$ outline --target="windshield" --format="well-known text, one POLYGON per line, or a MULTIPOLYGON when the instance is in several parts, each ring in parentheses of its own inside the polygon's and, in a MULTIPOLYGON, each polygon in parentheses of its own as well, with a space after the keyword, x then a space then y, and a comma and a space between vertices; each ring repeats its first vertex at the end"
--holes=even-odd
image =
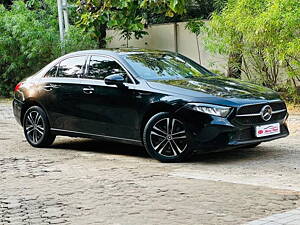
POLYGON ((140 53, 127 54, 123 56, 129 64, 137 73, 141 77, 147 80, 178 80, 188 78, 204 76, 213 76, 216 75, 207 70, 198 64, 187 58, 181 55, 169 53, 164 53, 160 52, 156 53, 151 52, 151 53, 144 52, 140 53))

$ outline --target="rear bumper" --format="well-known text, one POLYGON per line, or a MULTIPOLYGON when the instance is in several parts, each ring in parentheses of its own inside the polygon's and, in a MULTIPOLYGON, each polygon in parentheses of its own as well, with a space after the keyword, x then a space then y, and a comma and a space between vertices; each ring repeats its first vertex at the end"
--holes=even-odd
POLYGON ((13 110, 14 116, 17 122, 22 126, 21 118, 22 114, 22 108, 24 103, 21 102, 15 99, 14 99, 12 104, 13 106, 13 110))

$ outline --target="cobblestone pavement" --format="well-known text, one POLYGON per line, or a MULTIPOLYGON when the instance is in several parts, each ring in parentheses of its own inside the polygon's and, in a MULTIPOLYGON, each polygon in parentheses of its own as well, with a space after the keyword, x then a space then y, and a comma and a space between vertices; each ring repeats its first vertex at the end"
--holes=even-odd
POLYGON ((87 139, 59 137, 50 148, 39 149, 33 148, 26 143, 21 127, 12 119, 11 103, 0 103, 0 224, 106 224, 110 225, 159 224, 226 224, 230 225, 246 223, 277 214, 291 211, 300 207, 300 116, 291 116, 289 120, 291 131, 291 135, 287 138, 263 144, 255 149, 245 149, 194 157, 190 162, 178 164, 166 164, 160 163, 148 157, 143 148, 121 144, 109 143, 87 139))

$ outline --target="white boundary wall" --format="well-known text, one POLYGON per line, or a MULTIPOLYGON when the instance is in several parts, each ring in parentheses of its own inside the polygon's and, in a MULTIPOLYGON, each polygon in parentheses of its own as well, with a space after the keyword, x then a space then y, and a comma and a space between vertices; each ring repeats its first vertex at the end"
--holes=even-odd
MULTIPOLYGON (((148 35, 146 35, 141 39, 138 40, 134 38, 128 41, 128 46, 131 47, 153 49, 168 50, 176 52, 176 48, 179 53, 180 53, 192 59, 197 62, 199 61, 196 38, 195 35, 186 29, 185 28, 185 22, 178 23, 173 23, 161 24, 153 25, 147 29, 148 35)), ((200 52, 202 65, 210 69, 215 69, 220 71, 224 73, 226 72, 226 57, 222 56, 213 55, 206 50, 205 50, 200 36, 199 40, 200 52)), ((126 47, 126 40, 120 40, 120 36, 119 31, 112 30, 107 33, 107 37, 113 37, 113 40, 106 47, 110 48, 126 47)))

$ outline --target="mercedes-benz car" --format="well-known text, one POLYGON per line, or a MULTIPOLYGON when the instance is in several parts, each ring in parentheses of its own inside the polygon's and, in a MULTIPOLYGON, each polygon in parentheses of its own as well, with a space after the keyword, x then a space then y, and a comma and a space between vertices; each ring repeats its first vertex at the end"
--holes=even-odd
MULTIPOLYGON (((177 162, 185 160, 195 152, 204 153, 244 147, 254 147, 263 142, 285 137, 289 134, 286 121, 288 116, 286 105, 277 93, 267 88, 243 81, 216 75, 183 55, 167 51, 161 51, 141 49, 112 49, 110 50, 89 50, 70 53, 55 60, 32 76, 20 82, 15 88, 15 94, 13 102, 13 109, 16 120, 22 125, 26 139, 33 147, 46 147, 53 143, 57 135, 102 139, 144 146, 150 156, 164 162, 177 162)), ((101 141, 98 148, 101 149, 101 141)))

